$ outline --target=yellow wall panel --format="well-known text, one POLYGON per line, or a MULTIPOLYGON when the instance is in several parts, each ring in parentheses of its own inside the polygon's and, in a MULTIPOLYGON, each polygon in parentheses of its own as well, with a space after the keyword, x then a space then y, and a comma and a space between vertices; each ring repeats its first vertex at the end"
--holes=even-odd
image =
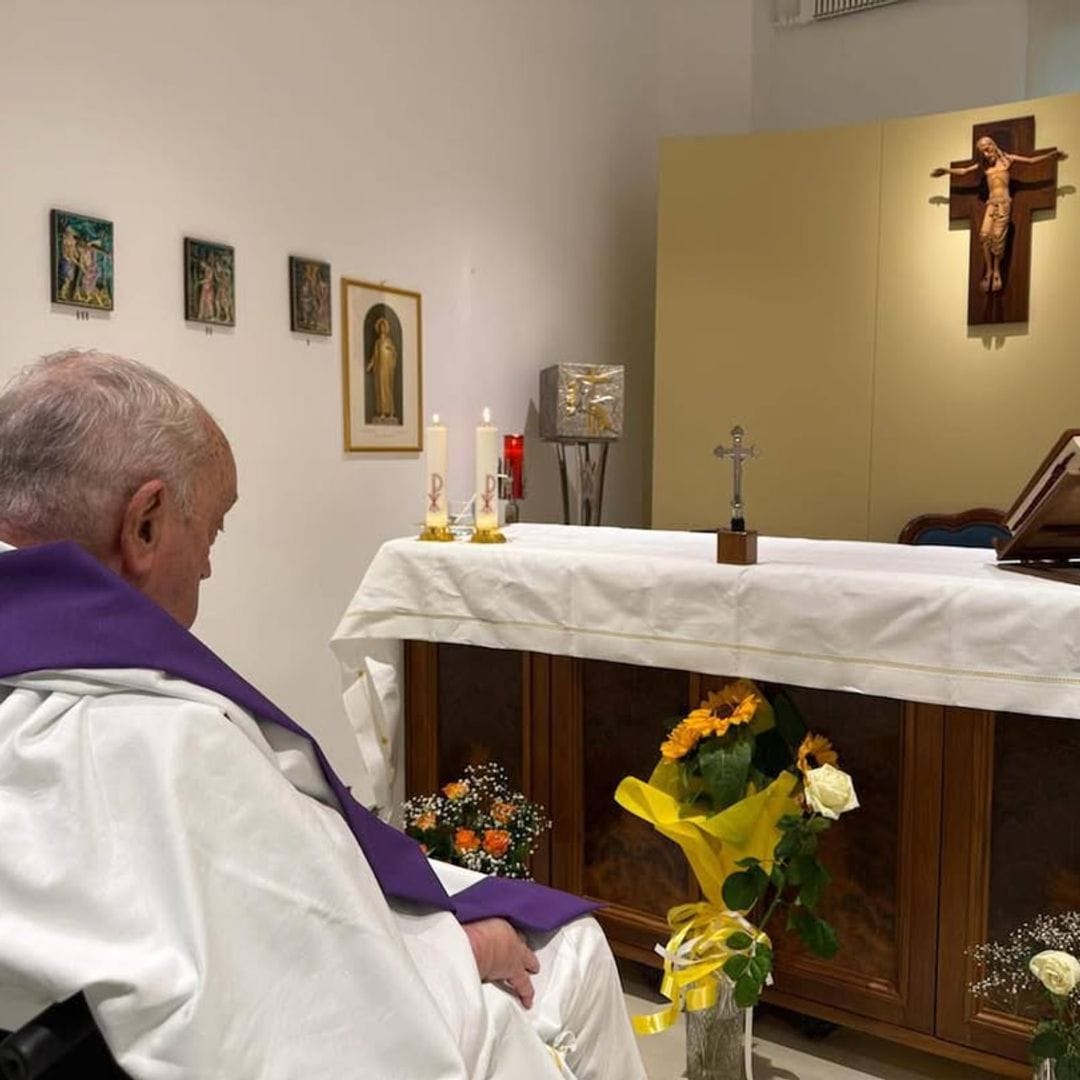
POLYGON ((921 512, 958 510, 979 504, 1007 508, 1060 431, 1080 423, 1080 208, 1072 179, 1080 154, 1059 165, 1059 184, 1065 187, 1052 219, 1033 222, 1030 322, 970 328, 965 324, 969 227, 950 227, 947 205, 931 200, 947 195, 949 181, 928 178, 930 167, 963 157, 969 152, 972 124, 1000 118, 1035 115, 1037 146, 1080 150, 1080 94, 886 123, 883 159, 881 257, 873 427, 870 536, 892 540, 905 520, 921 512))
POLYGON ((707 527, 724 521, 731 469, 710 456, 737 421, 765 454, 747 469, 748 523, 766 534, 892 539, 911 515, 987 504, 1005 507, 1061 429, 1080 425, 1080 200, 1073 177, 1080 160, 1080 94, 859 127, 664 142, 661 152, 653 498, 654 526, 707 527), (968 154, 973 123, 1034 113, 1038 146, 1056 145, 1074 154, 1058 168, 1061 191, 1054 219, 1034 223, 1030 323, 970 329, 965 322, 969 229, 948 223, 948 179, 930 179, 930 169, 968 154))

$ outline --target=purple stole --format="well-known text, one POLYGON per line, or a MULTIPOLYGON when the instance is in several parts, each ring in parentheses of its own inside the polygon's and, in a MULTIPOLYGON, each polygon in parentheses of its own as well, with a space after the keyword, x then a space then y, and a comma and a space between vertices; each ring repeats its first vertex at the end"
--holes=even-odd
POLYGON ((535 883, 490 876, 450 898, 415 841, 386 824, 355 800, 331 767, 316 741, 167 613, 75 544, 64 542, 0 553, 0 679, 34 671, 106 668, 136 668, 160 671, 223 695, 261 720, 271 721, 310 741, 327 782, 340 802, 343 815, 387 897, 454 913, 461 923, 502 916, 523 931, 549 932, 601 905, 535 883))

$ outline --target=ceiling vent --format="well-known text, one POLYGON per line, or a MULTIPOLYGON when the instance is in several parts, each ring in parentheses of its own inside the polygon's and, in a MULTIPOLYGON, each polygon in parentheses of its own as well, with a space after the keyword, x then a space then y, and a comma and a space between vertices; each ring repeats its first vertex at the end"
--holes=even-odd
POLYGON ((775 12, 773 23, 778 27, 796 26, 866 11, 900 2, 902 0, 775 0, 774 8, 775 12))

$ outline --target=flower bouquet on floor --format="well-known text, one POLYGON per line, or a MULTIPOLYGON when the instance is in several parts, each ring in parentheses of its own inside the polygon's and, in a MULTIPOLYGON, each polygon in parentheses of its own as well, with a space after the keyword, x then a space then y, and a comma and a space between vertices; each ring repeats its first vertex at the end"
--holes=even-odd
POLYGON ((1071 911, 1054 915, 1042 915, 1018 927, 1004 939, 974 946, 969 952, 979 970, 979 977, 968 989, 995 1007, 1016 1015, 1027 1016, 1036 1021, 1031 1048, 1036 1077, 1052 1080, 1080 1080, 1080 912, 1071 911))
MULTIPOLYGON (((675 906, 667 915, 672 937, 660 951, 666 961, 662 992, 672 1004, 652 1016, 634 1018, 639 1033, 664 1030, 685 1010, 688 1017, 689 1077, 725 1074, 694 1061, 696 1032, 691 1022, 708 1009, 730 1017, 756 1004, 772 973, 773 947, 768 933, 778 916, 817 955, 830 958, 838 949, 834 930, 816 911, 830 878, 817 853, 820 836, 843 814, 859 805, 849 776, 838 768, 838 755, 826 738, 810 733, 788 697, 780 692, 771 703, 754 683, 737 679, 674 724, 660 747, 660 760, 647 782, 630 776, 621 782, 615 796, 620 805, 681 846, 705 898, 702 902, 675 906)), ((708 1057, 708 1037, 698 1040, 708 1057)))
POLYGON ((434 858, 487 874, 516 878, 530 878, 529 861, 541 836, 552 825, 543 808, 512 789, 505 769, 497 763, 466 765, 462 778, 445 785, 438 794, 411 797, 403 806, 405 831, 420 843, 425 853, 434 858))

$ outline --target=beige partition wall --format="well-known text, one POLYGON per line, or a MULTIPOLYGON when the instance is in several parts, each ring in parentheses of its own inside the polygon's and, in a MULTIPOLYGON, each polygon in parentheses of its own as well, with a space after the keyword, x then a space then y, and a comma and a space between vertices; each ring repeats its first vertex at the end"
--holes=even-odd
POLYGON ((958 510, 980 504, 1006 506, 1059 431, 1080 424, 1080 222, 1074 174, 1080 164, 1080 94, 854 128, 666 141, 661 151, 653 508, 656 527, 708 527, 726 517, 731 473, 710 452, 740 422, 763 454, 747 468, 745 489, 750 525, 768 534, 893 540, 905 520, 920 512, 958 510), (1075 151, 1059 168, 1060 192, 1055 217, 1033 225, 1030 322, 969 329, 965 321, 969 230, 948 223, 948 179, 930 179, 931 168, 968 154, 974 122, 1034 114, 1037 144, 1075 151))

